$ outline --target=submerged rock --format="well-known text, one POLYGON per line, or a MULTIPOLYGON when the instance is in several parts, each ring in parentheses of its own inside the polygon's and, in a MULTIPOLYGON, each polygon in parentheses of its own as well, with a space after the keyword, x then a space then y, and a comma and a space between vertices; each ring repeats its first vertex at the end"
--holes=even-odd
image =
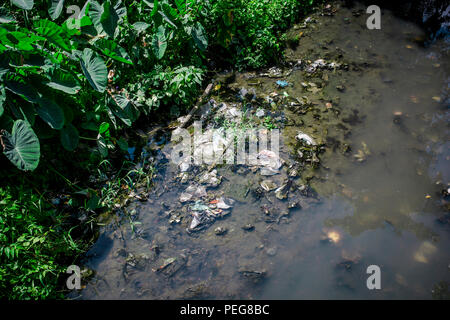
POLYGON ((216 235, 223 235, 227 233, 228 229, 224 227, 217 227, 214 231, 216 235))

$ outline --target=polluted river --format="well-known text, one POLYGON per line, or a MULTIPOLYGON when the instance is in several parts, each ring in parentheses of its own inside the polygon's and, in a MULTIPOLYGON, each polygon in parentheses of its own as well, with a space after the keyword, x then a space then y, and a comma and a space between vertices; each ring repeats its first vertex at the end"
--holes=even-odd
MULTIPOLYGON (((350 9, 337 2, 324 7, 297 24, 287 34, 288 44, 283 65, 250 72, 220 72, 213 78, 209 93, 191 120, 201 121, 203 128, 225 128, 240 131, 258 127, 268 133, 279 131, 279 152, 259 148, 256 157, 265 160, 264 164, 176 163, 171 158, 178 141, 171 141, 172 133, 186 117, 164 128, 149 128, 145 145, 135 152, 142 166, 151 165, 156 169, 150 188, 138 187, 125 200, 123 204, 105 217, 96 242, 83 260, 85 279, 83 289, 69 296, 73 299, 427 299, 449 297, 450 268, 449 159, 449 36, 427 43, 425 31, 412 22, 401 19, 388 10, 382 10, 381 30, 368 30, 366 6, 357 4, 350 9), (367 286, 367 267, 377 265, 381 273, 381 289, 369 290, 367 286)), ((194 122, 190 121, 185 127, 192 135, 194 122)))

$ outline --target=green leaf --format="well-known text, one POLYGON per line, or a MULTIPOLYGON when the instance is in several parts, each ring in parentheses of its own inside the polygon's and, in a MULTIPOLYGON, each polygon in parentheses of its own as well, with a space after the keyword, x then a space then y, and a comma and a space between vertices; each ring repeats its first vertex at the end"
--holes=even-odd
POLYGON ((53 129, 59 130, 63 127, 65 118, 64 117, 64 113, 62 109, 53 101, 47 98, 41 98, 38 102, 39 105, 36 110, 38 114, 41 118, 45 122, 53 129))
POLYGON ((114 37, 118 22, 120 21, 122 17, 126 15, 126 9, 123 7, 121 7, 121 1, 118 1, 113 8, 109 0, 100 5, 97 1, 91 1, 87 8, 88 15, 91 19, 98 33, 102 33, 104 31, 109 37, 114 37))
POLYGON ((127 10, 125 6, 123 5, 121 0, 117 0, 116 4, 114 5, 114 9, 116 13, 119 18, 119 22, 121 22, 123 17, 125 17, 127 14, 127 10))
POLYGON ((0 117, 1 117, 4 111, 4 104, 6 100, 6 94, 5 89, 3 85, 0 85, 0 117))
MULTIPOLYGON (((95 210, 100 207, 100 199, 96 194, 92 194, 88 201, 86 205, 86 209, 91 210, 95 210)), ((105 158, 107 156, 107 152, 106 154, 105 158)))
POLYGON ((145 0, 143 0, 144 3, 152 9, 150 16, 151 17, 152 17, 157 13, 158 5, 158 0, 149 1, 145 0))
POLYGON ((122 151, 127 152, 128 150, 128 144, 126 140, 122 137, 120 139, 116 140, 117 143, 119 147, 122 151))
POLYGON ((102 122, 99 128, 98 132, 100 135, 104 135, 106 132, 108 136, 109 135, 109 131, 108 133, 109 127, 109 123, 105 122, 102 122))
POLYGON ((132 25, 132 28, 138 32, 138 33, 144 31, 149 27, 150 27, 150 24, 143 22, 137 22, 132 25))
POLYGON ((35 22, 34 27, 34 31, 42 36, 52 43, 67 51, 71 51, 71 47, 69 44, 64 38, 66 36, 64 33, 64 29, 55 23, 47 19, 42 19, 35 22))
POLYGON ((167 3, 164 2, 162 5, 163 12, 165 15, 167 19, 168 17, 171 21, 175 21, 179 16, 179 13, 167 3))
POLYGON ((64 5, 64 1, 66 0, 51 0, 51 5, 48 11, 52 20, 56 20, 60 15, 62 11, 64 5))
POLYGON ((103 7, 96 1, 91 1, 87 4, 86 8, 86 12, 89 17, 92 21, 92 22, 99 33, 103 31, 103 29, 101 23, 101 18, 103 11, 103 7))
POLYGON ((168 17, 166 13, 162 11, 158 11, 162 18, 168 23, 176 29, 177 27, 175 23, 174 24, 173 20, 168 17))
POLYGON ((110 1, 107 1, 102 4, 103 11, 101 15, 100 21, 104 31, 106 32, 106 34, 112 38, 114 38, 115 33, 117 26, 117 25, 119 18, 116 12, 112 7, 110 1))
POLYGON ((11 134, 4 130, 1 131, 1 140, 3 148, 3 152, 8 159, 18 168, 21 170, 32 170, 36 169, 39 163, 40 153, 40 147, 39 140, 29 124, 23 120, 18 120, 14 122, 12 133, 11 134))
POLYGON ((195 26, 192 29, 191 34, 196 45, 201 51, 205 51, 208 45, 208 41, 206 35, 206 33, 203 27, 200 22, 197 22, 195 26))
POLYGON ((37 90, 21 77, 16 75, 7 75, 4 80, 4 83, 7 89, 31 102, 37 102, 39 98, 39 94, 38 94, 37 90))
POLYGON ((11 3, 17 6, 22 9, 29 10, 31 10, 33 8, 34 4, 34 0, 11 0, 11 3))
POLYGON ((85 48, 82 56, 80 62, 82 70, 88 81, 94 89, 100 92, 104 92, 106 88, 107 84, 107 75, 108 73, 107 68, 102 58, 96 55, 91 48, 85 48))
POLYGON ((22 119, 27 121, 31 126, 33 126, 35 122, 35 118, 36 112, 34 107, 33 104, 23 101, 19 103, 12 103, 11 101, 7 101, 9 108, 14 116, 18 119, 22 119))
POLYGON ((31 51, 35 49, 32 45, 38 38, 32 35, 23 32, 17 31, 10 31, 5 34, 0 36, 0 38, 4 44, 10 47, 25 51, 31 51))
POLYGON ((175 3, 178 9, 181 14, 184 14, 186 10, 186 0, 175 0, 175 3))
POLYGON ((108 156, 108 150, 106 142, 104 138, 100 135, 97 138, 97 143, 98 149, 103 158, 108 156))
POLYGON ((72 151, 76 149, 78 145, 79 141, 79 135, 78 130, 71 124, 66 125, 61 131, 60 136, 61 142, 64 148, 69 151, 72 151))
POLYGON ((76 94, 81 88, 80 84, 77 78, 70 73, 65 71, 61 69, 54 69, 50 75, 50 81, 46 83, 46 85, 55 89, 65 92, 69 94, 76 94))
POLYGON ((0 23, 9 23, 16 22, 15 18, 14 18, 6 8, 2 7, 0 9, 0 23))
POLYGON ((130 64, 132 65, 133 63, 130 58, 127 52, 120 46, 115 42, 112 40, 102 38, 102 39, 97 40, 94 44, 103 54, 111 58, 124 63, 130 64))
POLYGON ((124 96, 119 94, 112 97, 112 102, 111 111, 121 120, 129 127, 138 117, 139 113, 134 106, 130 100, 124 96))
POLYGON ((167 39, 164 26, 160 25, 157 30, 157 32, 153 35, 152 42, 152 46, 153 52, 155 55, 157 59, 161 59, 164 55, 165 52, 167 48, 167 39))

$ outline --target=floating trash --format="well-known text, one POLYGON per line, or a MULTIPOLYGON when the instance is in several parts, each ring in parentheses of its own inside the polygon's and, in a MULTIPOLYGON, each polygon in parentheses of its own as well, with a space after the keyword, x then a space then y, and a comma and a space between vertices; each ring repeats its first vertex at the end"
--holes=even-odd
POLYGON ((221 181, 221 177, 217 175, 217 169, 216 171, 215 169, 210 172, 206 172, 201 175, 199 179, 199 183, 202 184, 204 184, 210 187, 216 187, 220 185, 221 181))
POLYGON ((260 184, 261 188, 262 188, 266 191, 271 191, 277 188, 277 185, 271 180, 265 179, 267 180, 263 180, 260 184))
POLYGON ((259 161, 259 165, 262 166, 260 172, 261 175, 265 176, 269 176, 274 175, 279 173, 279 169, 281 168, 282 164, 281 160, 280 159, 273 151, 267 150, 263 150, 258 153, 257 158, 259 161))
POLYGON ((290 84, 286 81, 282 80, 277 80, 276 83, 279 87, 284 88, 288 86, 290 84))
POLYGON ((317 145, 317 144, 313 138, 306 134, 301 131, 298 131, 298 133, 296 137, 297 140, 302 141, 302 140, 306 142, 309 145, 317 145))

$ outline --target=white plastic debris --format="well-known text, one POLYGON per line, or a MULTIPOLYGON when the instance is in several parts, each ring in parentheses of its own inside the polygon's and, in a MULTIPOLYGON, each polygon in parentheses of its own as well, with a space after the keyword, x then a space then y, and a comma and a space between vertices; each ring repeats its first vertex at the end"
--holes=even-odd
POLYGON ((274 175, 279 173, 279 170, 282 165, 282 163, 280 159, 277 154, 272 151, 268 150, 263 150, 258 153, 257 159, 258 157, 258 162, 261 167, 260 173, 265 176, 274 175))
POLYGON ((313 138, 306 134, 301 131, 298 131, 298 135, 296 137, 297 140, 302 141, 302 140, 306 142, 309 145, 317 145, 317 144, 313 138))
POLYGON ((215 169, 210 172, 206 172, 201 175, 199 179, 199 183, 204 184, 210 187, 216 187, 221 183, 221 179, 220 176, 217 176, 217 169, 216 171, 215 169))
POLYGON ((264 116, 265 115, 265 111, 262 109, 258 109, 255 114, 256 117, 260 118, 264 116))
POLYGON ((219 197, 217 204, 216 203, 217 208, 225 210, 229 209, 233 207, 235 201, 233 199, 221 197, 220 199, 219 197))

